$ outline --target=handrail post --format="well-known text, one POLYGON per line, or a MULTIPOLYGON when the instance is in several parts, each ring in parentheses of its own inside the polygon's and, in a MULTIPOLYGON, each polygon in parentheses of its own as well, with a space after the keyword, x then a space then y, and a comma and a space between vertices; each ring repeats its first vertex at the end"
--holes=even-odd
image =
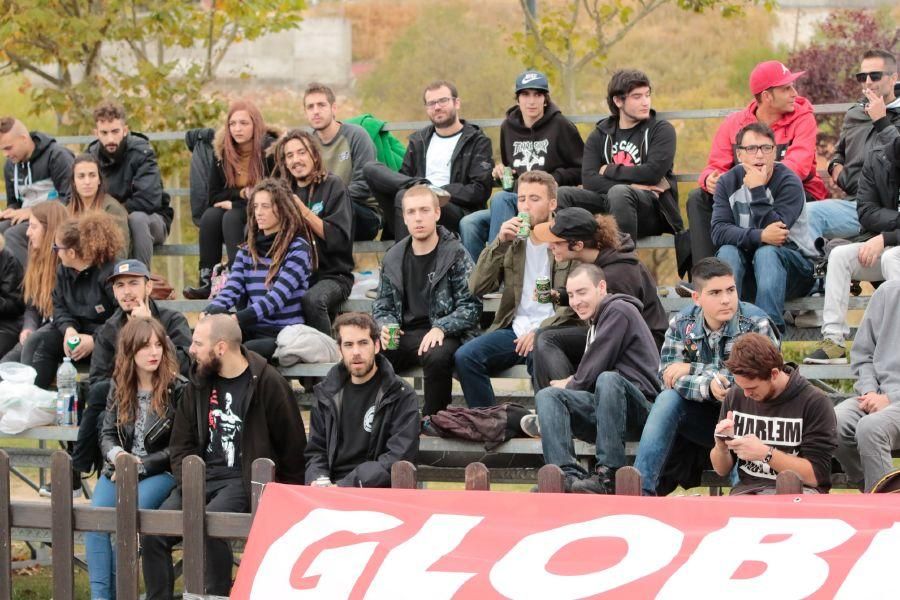
POLYGON ((416 489, 417 485, 417 469, 410 461, 397 461, 392 465, 391 472, 391 487, 401 489, 416 489))
POLYGON ((802 481, 796 472, 789 470, 778 473, 776 477, 776 494, 783 495, 797 495, 803 493, 803 486, 802 481))
POLYGON ((138 496, 138 459, 133 455, 122 451, 115 459, 116 512, 116 597, 121 600, 137 600, 139 593, 139 568, 138 549, 139 529, 138 496))
POLYGON ((183 460, 182 466, 183 496, 182 516, 183 520, 183 572, 185 593, 202 595, 206 593, 205 582, 206 534, 205 510, 206 506, 206 477, 204 461, 198 456, 189 456, 183 460))
POLYGON ((73 599, 74 581, 74 557, 73 476, 70 456, 64 451, 53 452, 51 462, 51 477, 52 481, 51 496, 52 527, 51 534, 53 553, 52 569, 53 573, 53 599, 58 600, 69 600, 73 599))
POLYGON ((538 492, 543 493, 563 493, 565 490, 565 476, 561 469, 556 465, 551 464, 547 464, 540 468, 537 475, 538 481, 538 492))
POLYGON ((0 449, 0 600, 10 600, 12 593, 11 564, 12 560, 11 543, 11 518, 10 495, 10 465, 9 456, 4 450, 0 449))
POLYGON ((258 458, 253 463, 251 469, 251 514, 254 518, 266 483, 271 483, 274 479, 275 467, 273 460, 266 458, 258 458))
POLYGON ((615 489, 616 495, 635 496, 641 496, 641 474, 637 469, 631 466, 626 466, 619 468, 616 472, 616 478, 615 489))
POLYGON ((474 462, 466 466, 465 471, 465 490, 475 490, 486 491, 490 490, 490 473, 487 467, 482 462, 474 462))

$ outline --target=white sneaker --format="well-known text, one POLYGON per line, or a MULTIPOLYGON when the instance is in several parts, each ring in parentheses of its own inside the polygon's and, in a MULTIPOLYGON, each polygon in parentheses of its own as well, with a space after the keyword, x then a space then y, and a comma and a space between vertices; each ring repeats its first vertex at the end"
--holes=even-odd
POLYGON ((532 413, 521 418, 520 423, 520 427, 525 434, 533 438, 541 438, 540 426, 538 418, 538 415, 532 413))
MULTIPOLYGON (((39 489, 38 494, 42 497, 49 498, 52 496, 51 489, 51 483, 47 483, 39 489)), ((79 487, 72 490, 72 495, 73 499, 77 499, 82 497, 83 493, 83 489, 80 480, 78 481, 79 487)))

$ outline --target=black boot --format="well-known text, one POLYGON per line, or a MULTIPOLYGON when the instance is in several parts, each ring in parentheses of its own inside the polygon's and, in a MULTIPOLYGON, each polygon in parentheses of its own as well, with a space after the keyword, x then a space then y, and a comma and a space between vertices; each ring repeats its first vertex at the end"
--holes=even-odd
POLYGON ((571 487, 571 492, 576 493, 605 494, 611 495, 615 495, 615 470, 603 465, 598 465, 594 474, 587 478, 575 481, 571 487))
POLYGON ((206 268, 201 268, 199 275, 199 283, 197 287, 185 287, 183 290, 183 295, 185 299, 196 300, 209 299, 211 291, 211 285, 212 269, 206 268))

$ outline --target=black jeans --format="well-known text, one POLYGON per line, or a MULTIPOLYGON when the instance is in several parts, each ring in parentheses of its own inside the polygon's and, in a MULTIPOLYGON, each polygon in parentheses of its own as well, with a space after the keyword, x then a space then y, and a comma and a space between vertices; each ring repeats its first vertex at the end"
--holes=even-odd
POLYGON ((356 202, 352 202, 354 217, 354 241, 365 241, 374 240, 382 226, 382 219, 378 212, 369 207, 356 202))
POLYGON ((241 327, 242 332, 243 344, 247 349, 261 355, 268 361, 271 359, 277 347, 276 339, 280 330, 276 328, 272 328, 259 325, 241 327))
POLYGON ((384 354, 397 371, 416 365, 421 365, 424 373, 424 401, 423 416, 431 415, 445 408, 451 403, 452 383, 454 364, 454 354, 461 344, 457 337, 444 337, 443 344, 432 348, 420 357, 417 352, 423 338, 431 328, 406 331, 399 339, 399 348, 395 350, 385 350, 384 354))
MULTIPOLYGON (((402 198, 407 188, 420 183, 429 183, 425 178, 407 176, 393 171, 383 164, 376 162, 371 162, 364 166, 364 175, 372 193, 378 201, 385 218, 382 234, 382 240, 392 239, 401 240, 409 234, 402 217, 402 198)), ((438 223, 455 232, 459 233, 459 221, 470 212, 452 201, 441 208, 441 216, 438 223)))
POLYGON ((612 186, 607 194, 607 200, 609 204, 609 213, 614 216, 621 231, 630 235, 635 242, 641 237, 658 235, 672 230, 661 213, 658 199, 654 193, 647 190, 641 190, 625 184, 612 186))
POLYGON ((13 226, 11 220, 2 220, 0 223, 0 233, 4 238, 6 247, 24 268, 27 266, 28 249, 28 243, 26 234, 29 223, 28 219, 13 226))
POLYGON ((313 284, 301 298, 301 303, 305 324, 331 337, 331 315, 336 313, 338 307, 349 297, 351 290, 351 285, 348 281, 332 279, 322 279, 313 284))
POLYGON ((711 221, 713 209, 713 196, 701 188, 697 187, 688 194, 687 205, 687 210, 690 232, 692 263, 696 264, 704 258, 715 256, 716 250, 711 239, 711 221))
POLYGON ((0 357, 4 356, 12 350, 18 343, 18 338, 22 329, 23 323, 23 316, 0 321, 0 357))
POLYGON ((246 210, 242 208, 235 208, 227 211, 214 207, 209 207, 204 212, 200 220, 199 229, 199 250, 200 256, 199 265, 201 269, 210 269, 221 261, 223 242, 226 247, 229 267, 233 264, 237 252, 238 246, 246 241, 246 235, 245 231, 247 220, 246 210))
MULTIPOLYGON (((142 540, 143 573, 146 591, 146 600, 172 600, 175 578, 171 555, 172 548, 182 538, 176 537, 143 535, 142 540)), ((228 596, 230 592, 233 557, 229 540, 208 538, 206 545, 206 558, 205 571, 206 593, 211 595, 228 596)), ((241 479, 237 478, 228 480, 206 481, 206 511, 211 512, 220 512, 243 513, 249 512, 250 504, 241 479)), ((163 510, 180 510, 182 506, 181 488, 176 487, 158 509, 163 510)))
POLYGON ((72 452, 73 468, 83 473, 90 473, 101 468, 103 463, 103 459, 100 453, 99 436, 105 413, 105 407, 111 384, 111 380, 103 380, 92 385, 88 391, 80 421, 77 439, 72 452))
POLYGON ((533 354, 534 362, 532 382, 535 393, 549 386, 551 381, 564 379, 574 374, 584 353, 587 331, 587 327, 581 326, 544 329, 537 330, 533 354))
POLYGON ((598 192, 576 187, 566 186, 558 188, 557 205, 557 210, 564 208, 575 207, 583 208, 594 214, 605 214, 609 213, 609 204, 605 195, 598 192))
MULTIPOLYGON (((63 343, 63 335, 52 323, 48 323, 32 333, 26 340, 22 347, 21 358, 22 363, 33 367, 36 371, 35 385, 46 390, 54 380, 56 371, 64 356, 63 343)), ((89 357, 75 363, 75 365, 89 364, 89 357)))

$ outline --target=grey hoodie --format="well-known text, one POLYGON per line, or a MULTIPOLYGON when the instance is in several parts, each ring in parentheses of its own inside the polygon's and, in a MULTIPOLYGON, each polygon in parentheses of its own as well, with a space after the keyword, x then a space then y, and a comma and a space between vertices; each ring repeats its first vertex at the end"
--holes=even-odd
POLYGON ((589 324, 584 354, 573 377, 566 385, 567 389, 587 391, 593 391, 597 377, 602 373, 610 371, 617 372, 641 390, 649 401, 653 401, 660 390, 656 372, 660 358, 655 341, 641 314, 642 306, 639 300, 624 294, 611 294, 602 300, 589 324))
POLYGON ((886 394, 892 404, 900 403, 900 356, 894 344, 900 337, 900 320, 896 316, 896 308, 900 299, 900 281, 893 280, 882 283, 871 298, 851 349, 851 365, 854 375, 858 378, 855 384, 855 389, 860 395, 870 392, 886 394))
MULTIPOLYGON (((835 164, 843 164, 843 169, 838 178, 837 185, 846 192, 851 199, 856 199, 858 188, 858 178, 866 158, 874 146, 886 143, 900 135, 900 97, 896 97, 894 101, 888 104, 886 116, 873 122, 863 108, 861 102, 854 104, 845 115, 835 153, 828 166, 829 173, 835 164)), ((900 83, 895 88, 895 95, 900 96, 900 83)))

